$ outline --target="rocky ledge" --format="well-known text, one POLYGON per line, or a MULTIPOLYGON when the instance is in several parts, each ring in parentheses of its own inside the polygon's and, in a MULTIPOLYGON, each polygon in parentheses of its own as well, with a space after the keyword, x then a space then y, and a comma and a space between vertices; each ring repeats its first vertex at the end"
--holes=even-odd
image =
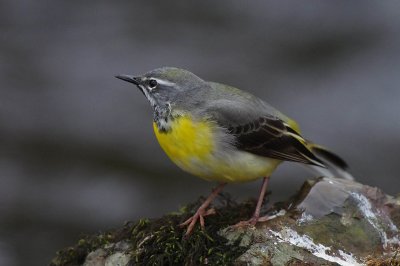
POLYGON ((177 225, 188 218, 200 204, 201 200, 183 208, 178 212, 153 220, 145 219, 135 222, 129 222, 120 228, 83 238, 74 246, 60 250, 49 265, 84 265, 88 266, 101 265, 193 265, 203 264, 222 265, 400 265, 400 197, 396 198, 385 194, 379 189, 348 180, 329 178, 320 178, 306 181, 298 193, 285 202, 276 204, 263 212, 269 216, 269 220, 252 227, 233 228, 230 225, 249 218, 255 205, 254 199, 237 204, 224 194, 219 196, 216 208, 217 214, 206 218, 206 230, 197 228, 189 238, 183 238, 184 230, 177 225))

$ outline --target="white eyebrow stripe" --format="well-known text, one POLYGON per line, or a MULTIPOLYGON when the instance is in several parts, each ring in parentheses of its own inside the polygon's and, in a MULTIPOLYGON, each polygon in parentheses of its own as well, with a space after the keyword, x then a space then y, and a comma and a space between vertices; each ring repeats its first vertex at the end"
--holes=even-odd
POLYGON ((165 86, 174 86, 175 84, 175 83, 168 81, 155 78, 151 78, 157 81, 157 83, 165 86))

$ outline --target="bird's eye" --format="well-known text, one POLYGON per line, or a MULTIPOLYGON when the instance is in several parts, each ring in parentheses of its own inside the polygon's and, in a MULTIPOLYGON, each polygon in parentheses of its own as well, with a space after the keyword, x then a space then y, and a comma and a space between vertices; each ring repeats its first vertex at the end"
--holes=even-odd
POLYGON ((150 88, 154 89, 157 85, 158 84, 156 80, 152 79, 150 79, 149 84, 150 88))

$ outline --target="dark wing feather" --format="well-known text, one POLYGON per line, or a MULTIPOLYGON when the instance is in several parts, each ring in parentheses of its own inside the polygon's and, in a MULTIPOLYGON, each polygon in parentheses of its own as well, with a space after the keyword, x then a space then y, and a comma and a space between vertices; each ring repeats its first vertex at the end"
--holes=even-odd
POLYGON ((260 117, 260 118, 249 123, 242 125, 232 126, 228 128, 229 132, 236 137, 236 147, 242 150, 255 154, 280 160, 284 160, 316 165, 324 167, 323 162, 318 159, 307 147, 304 140, 299 134, 280 119, 271 117, 260 117))
POLYGON ((316 165, 325 167, 323 163, 309 149, 306 144, 307 143, 299 134, 296 129, 291 128, 288 122, 288 118, 261 100, 244 92, 229 88, 223 89, 225 85, 219 85, 215 90, 213 96, 215 100, 206 102, 206 106, 202 110, 201 116, 206 116, 228 130, 230 134, 234 136, 235 144, 238 149, 262 156, 278 159, 316 165), (222 89, 225 94, 219 94, 222 89))

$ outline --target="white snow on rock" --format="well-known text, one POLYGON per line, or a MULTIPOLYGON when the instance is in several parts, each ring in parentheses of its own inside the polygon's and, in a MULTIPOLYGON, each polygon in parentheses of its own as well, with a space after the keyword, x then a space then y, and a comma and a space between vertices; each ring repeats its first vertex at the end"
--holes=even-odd
POLYGON ((306 235, 300 235, 295 231, 285 226, 280 232, 274 232, 276 231, 269 230, 270 233, 277 238, 279 242, 284 242, 289 243, 293 245, 307 250, 317 257, 324 259, 331 262, 337 263, 343 266, 354 266, 361 265, 354 256, 354 255, 346 253, 342 250, 338 250, 339 254, 328 254, 327 251, 331 251, 331 248, 325 246, 321 244, 314 243, 313 239, 306 235))

